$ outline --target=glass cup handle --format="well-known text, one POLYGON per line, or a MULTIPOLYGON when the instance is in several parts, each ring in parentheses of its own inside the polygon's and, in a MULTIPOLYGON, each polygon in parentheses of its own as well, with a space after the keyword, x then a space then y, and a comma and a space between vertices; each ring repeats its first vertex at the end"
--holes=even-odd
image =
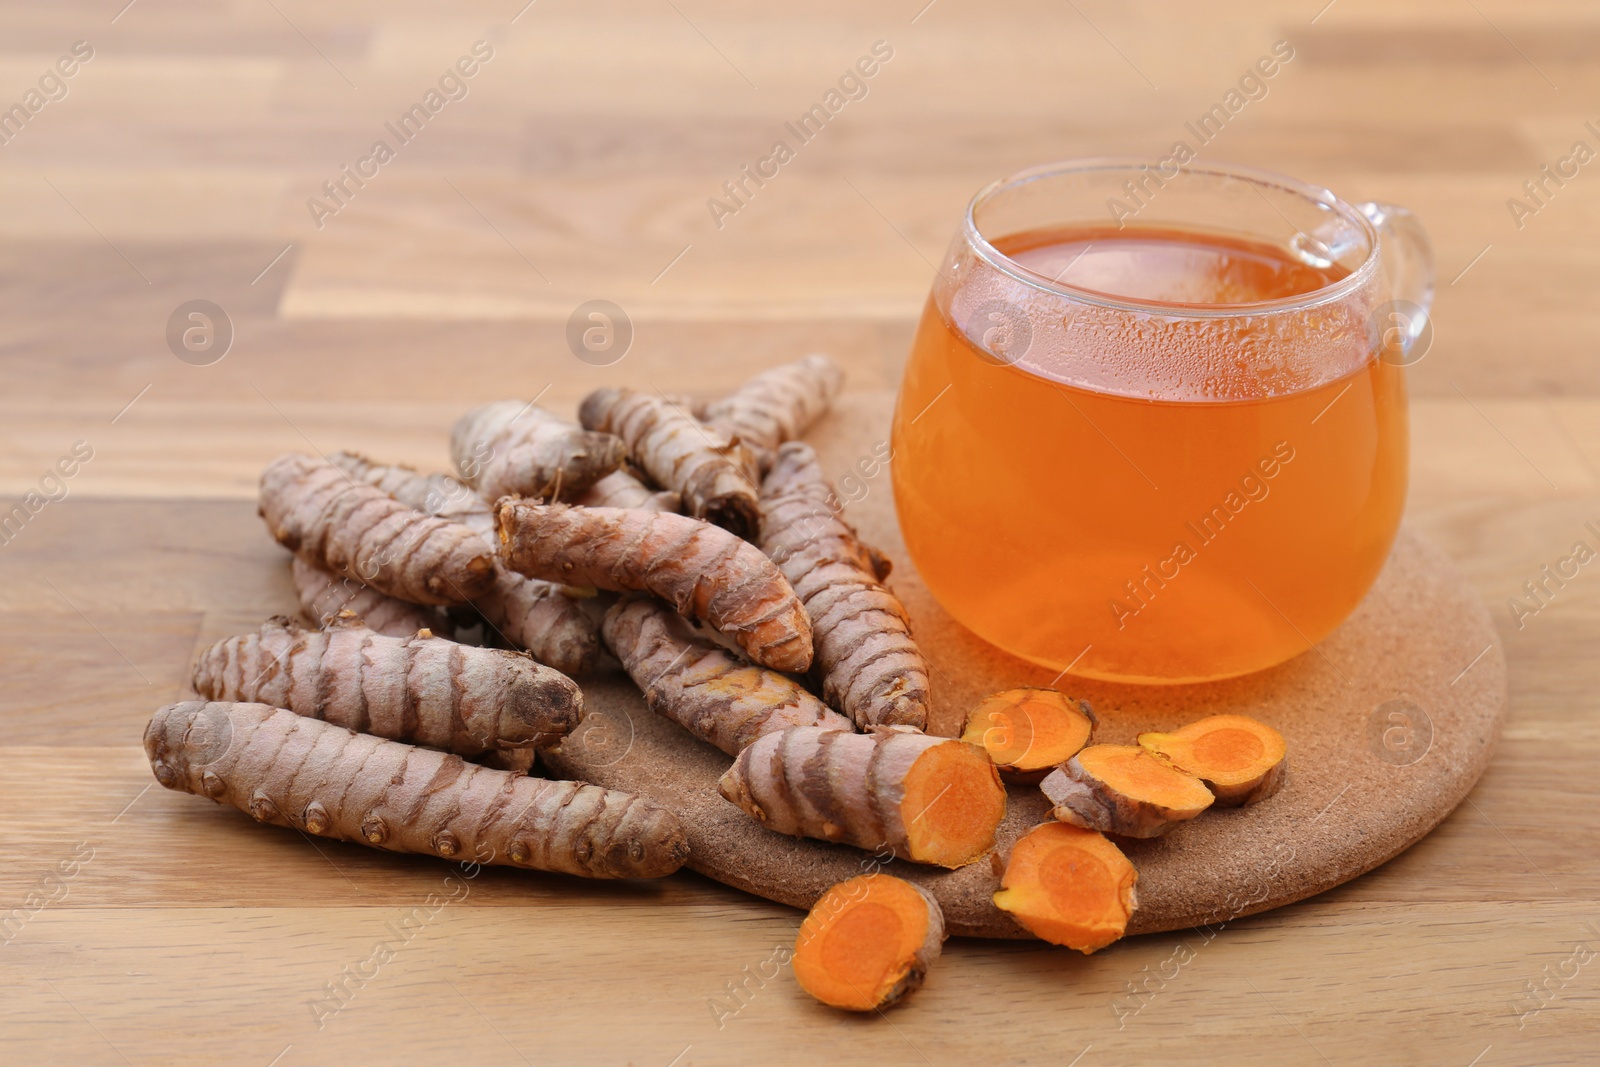
POLYGON ((1401 357, 1406 361, 1417 341, 1429 328, 1436 278, 1433 248, 1425 230, 1412 212, 1405 208, 1377 202, 1368 202, 1356 205, 1378 232, 1382 265, 1391 285, 1389 299, 1382 309, 1385 321, 1402 330, 1401 357))

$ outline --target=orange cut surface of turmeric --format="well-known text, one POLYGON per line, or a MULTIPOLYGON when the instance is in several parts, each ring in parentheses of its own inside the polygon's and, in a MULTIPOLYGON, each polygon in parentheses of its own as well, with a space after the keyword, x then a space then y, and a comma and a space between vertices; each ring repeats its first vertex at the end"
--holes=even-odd
POLYGON ((1234 806, 1264 799, 1281 788, 1287 764, 1285 740, 1277 730, 1245 715, 1223 714, 1205 718, 1171 733, 1150 732, 1139 735, 1138 744, 1178 769, 1207 783, 1221 805, 1234 806))
POLYGON ((1121 938, 1137 903, 1137 872, 1125 855, 1099 832, 1058 822, 1039 825, 1019 839, 1011 852, 994 903, 1041 939, 1089 954, 1121 938))
POLYGON ((849 844, 875 851, 886 849, 902 859, 954 868, 972 862, 991 849, 1006 809, 1006 791, 983 749, 956 739, 927 735, 906 726, 878 727, 866 734, 808 726, 793 726, 757 737, 744 748, 719 782, 720 794, 777 833, 849 844))
POLYGON ((1100 744, 1086 747, 1043 779, 1039 786, 1054 805, 1055 818, 1083 828, 1138 838, 1158 837, 1178 824, 1196 816, 1213 804, 1215 797, 1199 779, 1176 768, 1147 749, 1135 746, 1100 744))
POLYGON ((804 990, 822 1003, 847 1010, 868 1011, 889 1006, 922 984, 928 967, 940 952, 944 935, 943 917, 933 896, 920 887, 891 875, 872 873, 838 883, 820 898, 801 925, 792 959, 795 977, 804 990))
POLYGON ((1018 781, 1035 781, 1050 769, 1075 755, 1088 741, 1097 722, 1087 701, 1074 701, 1054 689, 1026 687, 997 692, 979 703, 967 720, 963 740, 982 746, 1005 777, 1018 781))
POLYGON ((1006 795, 979 747, 962 744, 942 744, 928 749, 915 761, 903 780, 904 796, 901 806, 910 860, 953 868, 969 863, 993 847, 995 830, 1006 814, 1006 795))

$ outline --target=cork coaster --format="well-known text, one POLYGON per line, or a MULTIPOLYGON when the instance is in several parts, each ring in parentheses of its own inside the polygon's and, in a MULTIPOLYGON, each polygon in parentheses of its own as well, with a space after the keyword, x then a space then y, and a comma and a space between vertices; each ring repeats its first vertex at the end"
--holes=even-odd
MULTIPOLYGON (((1174 930, 1253 914, 1309 897, 1373 869, 1423 837, 1461 801, 1484 770, 1498 739, 1506 701, 1504 657, 1483 602, 1444 556, 1409 529, 1403 528, 1386 566, 1357 612, 1315 650, 1254 676, 1200 685, 1150 688, 1064 678, 1058 687, 1091 701, 1101 719, 1095 741, 1131 744, 1139 731, 1172 729, 1204 715, 1227 711, 1252 715, 1278 728, 1288 740, 1288 782, 1277 795, 1253 807, 1213 810, 1157 840, 1121 842, 1139 873, 1139 900, 1129 934, 1174 930)), ((885 866, 858 849, 786 837, 767 830, 718 795, 715 786, 731 759, 649 711, 627 677, 615 673, 584 685, 589 713, 582 727, 545 761, 560 774, 642 793, 682 814, 691 831, 691 868, 738 889, 806 909, 832 884, 868 870, 883 869, 925 885, 939 899, 952 934, 1012 939, 1031 936, 991 903, 999 878, 989 861, 951 872, 893 860, 885 866)), ((849 520, 896 562, 891 583, 907 604, 920 645, 935 668, 934 733, 955 734, 967 710, 989 692, 1021 685, 1049 685, 1054 674, 1009 656, 964 630, 936 605, 910 563, 896 527, 888 472, 883 470, 848 509, 849 520)), ((831 474, 849 470, 888 435, 892 396, 855 393, 809 435, 831 474)), ((1050 817, 1038 788, 1013 786, 999 844, 1002 855, 1021 833, 1050 817)))

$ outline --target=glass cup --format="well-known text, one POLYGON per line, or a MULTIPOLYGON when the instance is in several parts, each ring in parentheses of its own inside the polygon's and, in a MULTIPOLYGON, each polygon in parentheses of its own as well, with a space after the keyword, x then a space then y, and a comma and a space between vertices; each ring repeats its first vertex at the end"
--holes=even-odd
POLYGON ((892 432, 896 508, 910 555, 931 592, 956 619, 988 641, 1033 663, 1080 676, 1145 683, 1196 682, 1258 671, 1306 651, 1352 613, 1382 568, 1398 528, 1407 487, 1408 433, 1404 366, 1426 353, 1434 272, 1429 241, 1409 211, 1379 204, 1350 205, 1324 189, 1242 167, 1093 159, 1037 167, 991 185, 976 195, 938 272, 903 376, 892 432))

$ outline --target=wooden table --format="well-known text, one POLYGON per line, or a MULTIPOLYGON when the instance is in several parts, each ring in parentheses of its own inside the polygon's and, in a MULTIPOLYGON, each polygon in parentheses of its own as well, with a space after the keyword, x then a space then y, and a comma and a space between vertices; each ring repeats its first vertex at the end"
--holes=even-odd
POLYGON ((80 39, 94 51, 0 149, 1 507, 11 509, 77 446, 94 454, 1 546, 0 1059, 8 1063, 627 1063, 1142 1063, 1525 1064, 1592 1060, 1600 979, 1600 835, 1594 820, 1600 581, 1586 566, 1535 603, 1522 591, 1581 542, 1600 545, 1600 303, 1600 177, 1583 167, 1517 220, 1506 200, 1596 132, 1600 15, 1574 0, 1211 4, 983 4, 957 0, 755 8, 716 0, 471 4, 400 12, 283 0, 227 6, 103 0, 10 8, 0 18, 0 106, 21 100, 80 39), (278 450, 349 447, 431 468, 442 464, 448 422, 469 402, 537 394, 560 409, 605 382, 718 391, 760 367, 820 347, 847 362, 851 389, 892 388, 936 259, 975 187, 1030 162, 1088 154, 1162 154, 1281 39, 1295 54, 1201 152, 1414 207, 1437 241, 1440 275, 1435 347, 1414 370, 1412 522, 1455 556, 1495 611, 1510 660, 1511 721, 1496 763, 1465 805, 1421 845, 1357 883, 1218 933, 1138 938, 1090 958, 1033 944, 952 943, 925 990, 887 1018, 845 1018, 810 1003, 770 961, 799 916, 687 874, 650 887, 599 887, 499 870, 449 888, 450 868, 274 832, 154 785, 137 740, 152 709, 183 695, 194 648, 292 605, 283 558, 252 513, 255 473, 278 450), (825 128, 736 206, 723 191, 880 40, 893 53, 825 128), (568 351, 567 316, 594 297, 625 308, 636 334, 621 363, 591 367, 568 351), (235 336, 226 358, 205 367, 176 359, 164 336, 176 308, 197 298, 224 308, 235 336), (481 59, 406 144, 387 130, 480 40, 481 59))

